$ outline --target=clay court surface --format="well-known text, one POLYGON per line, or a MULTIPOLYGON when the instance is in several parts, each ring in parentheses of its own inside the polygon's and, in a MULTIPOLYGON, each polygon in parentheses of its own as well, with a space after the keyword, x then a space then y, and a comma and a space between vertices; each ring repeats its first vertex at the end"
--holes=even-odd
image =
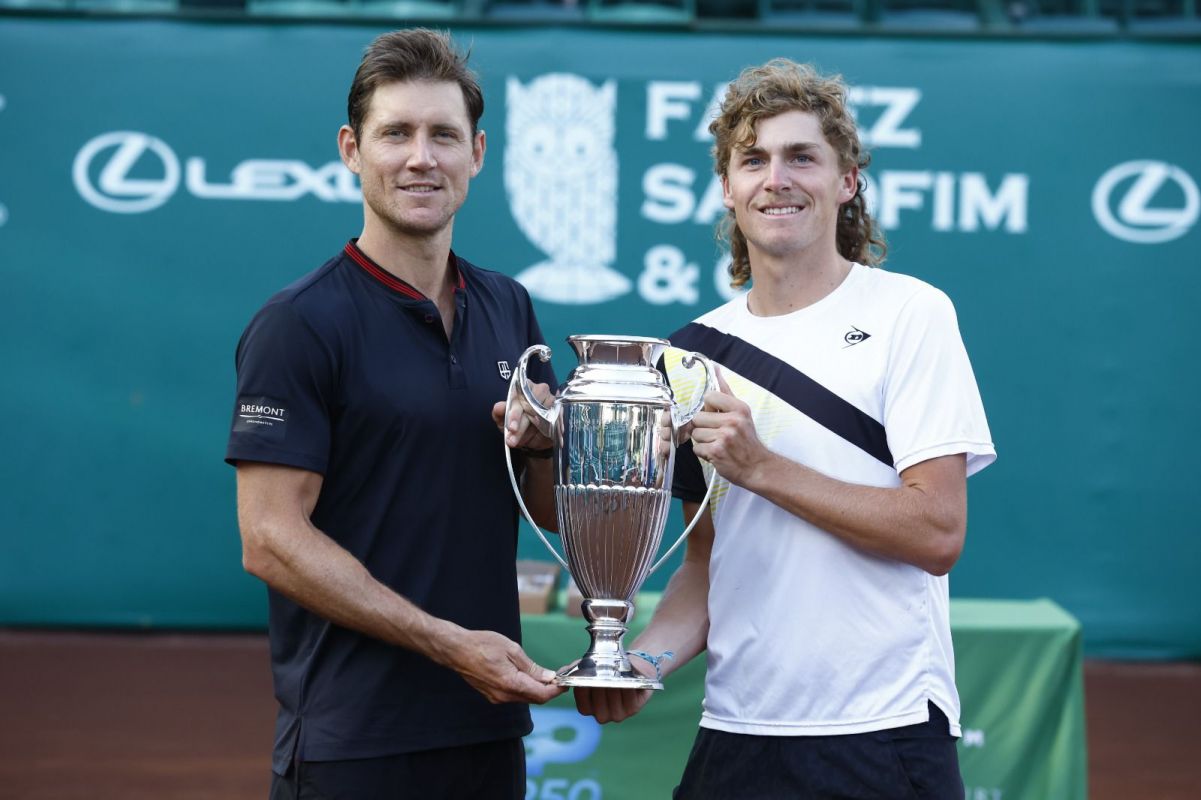
MULTIPOLYGON (((270 747, 274 712, 265 637, 258 635, 147 635, 8 631, 0 630, 0 798, 7 800, 194 800, 262 800, 267 794, 270 747)), ((1201 797, 1201 663, 1139 664, 1087 662, 1085 670, 1090 796, 1094 800, 1194 800, 1201 797)), ((1013 798, 1017 800, 1055 800, 1051 798, 1013 798)))

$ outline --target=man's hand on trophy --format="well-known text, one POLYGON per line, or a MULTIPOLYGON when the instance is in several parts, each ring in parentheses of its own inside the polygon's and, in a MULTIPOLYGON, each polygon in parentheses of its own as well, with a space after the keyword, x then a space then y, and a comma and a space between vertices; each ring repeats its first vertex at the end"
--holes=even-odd
MULTIPOLYGON (((608 689, 576 686, 573 690, 577 708, 580 714, 593 717, 600 723, 621 722, 637 714, 646 704, 654 692, 650 689, 608 689)), ((638 659, 630 659, 631 664, 635 670, 649 678, 655 678, 655 669, 650 665, 642 662, 638 659)))
POLYGON ((762 466, 770 452, 762 443, 757 434, 750 408, 747 404, 736 397, 718 369, 717 376, 719 391, 705 394, 703 410, 693 418, 691 435, 694 453, 714 466, 719 475, 737 485, 743 486, 747 483, 754 470, 762 466))
POLYGON ((670 410, 665 410, 659 413, 656 442, 656 453, 659 460, 665 462, 669 459, 676 444, 675 437, 672 428, 672 415, 670 410))
MULTIPOLYGON (((533 451, 547 451, 552 447, 553 441, 539 430, 543 423, 521 392, 514 392, 512 398, 509 420, 504 419, 506 402, 499 402, 494 405, 492 411, 493 419, 506 438, 506 444, 512 448, 533 451)), ((554 401, 554 397, 546 383, 530 384, 530 388, 540 402, 549 407, 554 401)))
POLYGON ((554 683, 555 673, 534 663, 518 644, 496 632, 480 630, 463 630, 453 641, 447 663, 491 703, 524 702, 542 704, 562 694, 566 689, 554 683))

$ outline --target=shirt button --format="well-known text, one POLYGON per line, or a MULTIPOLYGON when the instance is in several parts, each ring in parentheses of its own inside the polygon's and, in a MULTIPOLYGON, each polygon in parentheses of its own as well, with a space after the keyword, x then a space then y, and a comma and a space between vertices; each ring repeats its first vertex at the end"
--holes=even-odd
POLYGON ((457 357, 453 355, 452 355, 449 361, 453 364, 457 364, 457 357))
POLYGON ((434 321, 434 317, 430 314, 426 314, 424 318, 424 320, 427 324, 435 322, 434 321))

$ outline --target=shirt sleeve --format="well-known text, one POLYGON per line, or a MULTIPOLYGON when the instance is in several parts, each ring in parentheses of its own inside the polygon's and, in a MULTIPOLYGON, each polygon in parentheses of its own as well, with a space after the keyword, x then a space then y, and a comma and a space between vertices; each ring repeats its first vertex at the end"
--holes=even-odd
POLYGON ((333 362, 329 349, 288 302, 269 303, 250 322, 239 343, 236 356, 237 388, 225 461, 235 465, 240 461, 256 461, 297 467, 324 475, 328 464, 330 435, 330 410, 333 405, 333 362))
POLYGON ((977 383, 961 337, 954 308, 949 298, 939 290, 929 286, 914 294, 899 314, 890 349, 888 371, 884 387, 884 421, 888 444, 898 472, 923 461, 942 456, 962 453, 967 455, 967 475, 971 475, 992 463, 996 456, 977 383))
POLYGON ((704 499, 707 489, 707 481, 698 457, 694 453, 691 439, 680 446, 676 449, 672 492, 672 496, 687 502, 700 502, 704 499))

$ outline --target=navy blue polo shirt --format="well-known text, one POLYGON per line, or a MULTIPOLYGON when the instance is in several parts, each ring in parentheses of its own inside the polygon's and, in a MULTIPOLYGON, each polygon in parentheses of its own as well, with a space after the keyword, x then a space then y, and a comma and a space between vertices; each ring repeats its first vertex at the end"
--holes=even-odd
MULTIPOLYGON (((431 614, 470 629, 490 629, 520 642, 515 566, 518 511, 504 463, 502 437, 490 417, 493 404, 505 398, 510 371, 528 345, 544 342, 526 290, 514 280, 450 255, 458 274, 453 331, 448 342, 436 304, 374 263, 351 241, 341 254, 272 297, 247 326, 237 348, 237 394, 226 458, 294 466, 325 476, 311 521, 362 562, 374 577, 431 614)), ((456 673, 418 654, 339 627, 269 590, 270 642, 276 696, 279 702, 273 766, 282 775, 291 759, 330 760, 365 758, 523 736, 532 728, 525 704, 491 704, 456 673)), ((531 379, 556 385, 550 365, 531 360, 531 379)))

